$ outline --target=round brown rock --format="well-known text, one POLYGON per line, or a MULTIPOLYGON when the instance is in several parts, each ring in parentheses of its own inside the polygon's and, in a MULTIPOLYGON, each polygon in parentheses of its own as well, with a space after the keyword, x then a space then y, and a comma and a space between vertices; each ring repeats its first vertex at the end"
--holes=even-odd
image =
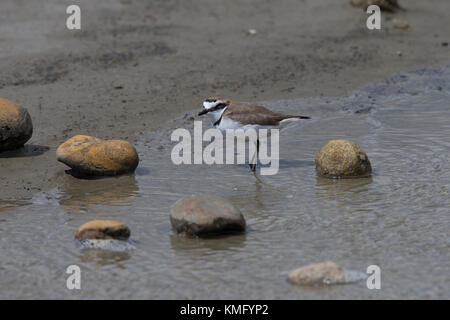
POLYGON ((320 150, 315 159, 315 164, 317 172, 322 176, 327 177, 334 178, 369 177, 372 171, 370 162, 365 152, 355 143, 345 140, 331 140, 320 150))
POLYGON ((293 283, 299 285, 316 285, 331 284, 344 283, 346 282, 344 269, 335 263, 330 261, 314 264, 309 265, 290 271, 288 275, 288 279, 293 283))
POLYGON ((89 175, 115 175, 125 173, 134 172, 139 162, 139 157, 133 145, 126 141, 122 140, 112 140, 106 141, 94 137, 82 135, 76 135, 59 146, 56 152, 57 156, 57 160, 67 165, 77 172, 89 175))
POLYGON ((173 206, 172 205, 170 219, 174 230, 179 233, 185 233, 188 235, 198 235, 198 236, 224 233, 229 232, 241 232, 245 230, 246 224, 243 216, 240 211, 224 198, 212 195, 197 195, 192 197, 179 199, 173 206))
POLYGON ((9 100, 0 98, 0 152, 20 148, 32 137, 33 129, 31 118, 27 110, 18 106, 9 100))
POLYGON ((100 239, 104 240, 109 239, 124 240, 129 238, 130 234, 130 230, 127 225, 121 222, 105 220, 96 220, 85 223, 76 231, 75 238, 79 240, 96 239, 100 239))

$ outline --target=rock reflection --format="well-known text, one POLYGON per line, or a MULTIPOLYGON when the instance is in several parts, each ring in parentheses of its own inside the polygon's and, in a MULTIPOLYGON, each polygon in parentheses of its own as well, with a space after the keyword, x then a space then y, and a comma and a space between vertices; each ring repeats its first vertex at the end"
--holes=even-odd
POLYGON ((0 200, 0 214, 3 213, 16 210, 23 206, 28 205, 32 202, 25 200, 0 200))
POLYGON ((71 210, 86 210, 98 205, 127 206, 131 204, 131 198, 138 194, 139 188, 136 180, 133 175, 127 175, 116 177, 106 177, 101 179, 81 180, 73 177, 69 175, 65 175, 59 189, 61 196, 58 203, 65 208, 71 210))
POLYGON ((213 251, 231 250, 241 248, 245 246, 246 234, 228 234, 220 235, 212 237, 203 237, 201 238, 197 237, 193 238, 182 235, 174 234, 170 236, 170 241, 171 247, 176 253, 185 254, 189 251, 189 254, 208 255, 208 251, 212 250, 213 251))
POLYGON ((365 213, 372 212, 374 205, 378 200, 380 196, 378 192, 371 189, 371 185, 373 182, 373 177, 348 179, 331 179, 317 176, 315 192, 319 203, 318 209, 322 213, 317 216, 321 218, 323 223, 330 223, 341 226, 344 220, 340 220, 343 214, 346 219, 356 219, 352 222, 358 224, 353 226, 354 234, 361 230, 360 228, 369 221, 370 213, 367 217, 365 213), (359 220, 366 216, 366 221, 359 220))
POLYGON ((116 251, 100 249, 92 248, 87 248, 81 250, 78 256, 80 263, 94 263, 99 266, 114 265, 120 266, 120 263, 124 262, 130 259, 131 255, 129 251, 116 251))
POLYGON ((316 189, 319 197, 323 197, 324 199, 328 199, 333 198, 342 194, 345 194, 350 192, 358 194, 359 193, 366 192, 369 190, 369 186, 373 181, 372 177, 359 178, 343 179, 332 179, 318 176, 316 182, 316 189))

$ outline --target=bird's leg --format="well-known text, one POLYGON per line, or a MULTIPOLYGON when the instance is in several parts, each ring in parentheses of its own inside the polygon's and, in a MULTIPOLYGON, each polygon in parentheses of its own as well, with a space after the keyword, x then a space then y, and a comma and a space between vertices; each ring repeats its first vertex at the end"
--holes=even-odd
POLYGON ((253 155, 252 160, 251 160, 249 165, 252 172, 254 172, 256 171, 256 167, 259 156, 259 139, 257 139, 256 146, 256 151, 253 155), (256 156, 256 160, 255 158, 256 156))

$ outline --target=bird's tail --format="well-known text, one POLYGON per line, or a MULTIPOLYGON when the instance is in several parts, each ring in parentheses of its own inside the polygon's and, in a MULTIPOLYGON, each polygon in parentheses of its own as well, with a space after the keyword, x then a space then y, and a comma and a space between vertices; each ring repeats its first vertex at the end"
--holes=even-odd
POLYGON ((311 118, 307 116, 293 115, 288 115, 284 117, 280 122, 280 123, 283 127, 284 125, 289 123, 293 121, 299 121, 301 119, 311 119, 311 118))
POLYGON ((312 119, 308 116, 296 115, 290 115, 285 118, 286 119, 292 118, 301 119, 312 119))

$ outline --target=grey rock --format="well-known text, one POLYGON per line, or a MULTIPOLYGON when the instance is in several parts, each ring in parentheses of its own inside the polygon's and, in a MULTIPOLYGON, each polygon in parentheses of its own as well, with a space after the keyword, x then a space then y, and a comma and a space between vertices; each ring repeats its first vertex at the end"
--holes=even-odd
POLYGON ((198 236, 211 235, 232 232, 244 232, 246 225, 245 220, 242 214, 234 205, 224 198, 212 195, 196 195, 192 197, 184 198, 179 200, 172 206, 171 211, 170 218, 173 229, 178 233, 185 233, 188 235, 196 235, 198 236))

